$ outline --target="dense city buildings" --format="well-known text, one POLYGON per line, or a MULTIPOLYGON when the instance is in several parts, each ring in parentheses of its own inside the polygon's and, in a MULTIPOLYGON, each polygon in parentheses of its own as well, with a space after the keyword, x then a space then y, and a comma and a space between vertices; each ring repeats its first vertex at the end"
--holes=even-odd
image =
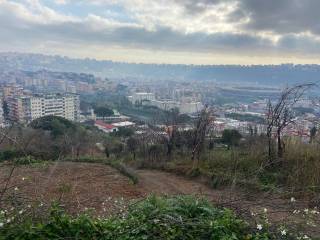
MULTIPOLYGON (((248 86, 227 82, 222 84, 214 81, 198 80, 169 79, 165 81, 159 81, 147 78, 128 78, 114 79, 88 74, 65 72, 57 72, 42 70, 32 72, 18 70, 10 72, 6 71, 0 72, 0 79, 2 83, 2 99, 7 108, 3 117, 3 108, 0 109, 0 124, 6 120, 26 123, 43 116, 53 115, 60 116, 73 121, 86 122, 94 122, 99 119, 109 124, 127 121, 131 118, 152 124, 157 116, 147 111, 156 111, 178 109, 179 113, 189 115, 190 119, 196 118, 198 113, 206 106, 212 108, 215 116, 215 130, 218 135, 222 133, 224 129, 235 129, 244 135, 254 132, 260 135, 266 132, 266 114, 268 101, 276 101, 281 91, 281 87, 248 86), (94 107, 102 105, 106 107, 116 106, 111 116, 102 116, 96 115, 94 107), (90 104, 83 108, 80 116, 80 95, 84 102, 89 100, 90 104)), ((294 126, 287 126, 283 133, 285 135, 302 137, 307 139, 311 129, 316 125, 317 118, 320 114, 320 110, 310 98, 302 100, 294 106, 294 113, 296 117, 294 126)), ((192 126, 181 126, 181 129, 192 128, 192 126)), ((113 125, 113 127, 122 127, 113 125)))

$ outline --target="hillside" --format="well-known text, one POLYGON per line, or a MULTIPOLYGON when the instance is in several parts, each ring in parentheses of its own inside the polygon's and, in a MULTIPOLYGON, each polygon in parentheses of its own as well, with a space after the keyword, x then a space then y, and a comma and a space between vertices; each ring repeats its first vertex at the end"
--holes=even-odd
MULTIPOLYGON (((275 223, 279 222, 296 223, 297 219, 294 215, 290 214, 292 207, 286 198, 277 198, 272 194, 251 193, 250 195, 240 190, 229 188, 219 190, 210 188, 196 179, 189 179, 170 173, 152 170, 140 170, 136 171, 139 181, 136 185, 112 167, 100 163, 60 162, 46 162, 30 165, 18 166, 12 176, 12 180, 9 185, 7 193, 14 192, 16 201, 33 203, 29 207, 41 215, 39 211, 46 211, 54 201, 58 202, 72 217, 90 211, 92 215, 101 217, 107 222, 108 216, 132 210, 129 203, 134 203, 132 207, 137 208, 137 202, 144 205, 139 211, 136 221, 143 216, 149 218, 161 218, 161 211, 171 211, 163 208, 165 204, 170 204, 163 202, 159 205, 162 200, 149 199, 143 200, 152 193, 161 196, 173 197, 184 195, 193 195, 200 199, 206 198, 217 207, 221 206, 231 208, 240 216, 254 226, 255 222, 260 221, 267 216, 268 221, 275 223), (158 209, 155 213, 147 213, 151 204, 156 204, 158 209), (146 216, 140 211, 145 211, 146 216)), ((219 227, 243 234, 248 230, 243 224, 233 226, 228 224, 240 223, 240 220, 233 220, 233 215, 227 214, 219 227), (224 222, 228 219, 231 223, 224 222)), ((279 230, 270 228, 270 233, 264 232, 261 236, 258 228, 256 235, 244 239, 274 239, 274 235, 279 230)), ((57 226, 66 221, 76 222, 81 219, 69 219, 64 215, 56 215, 53 220, 57 226)), ((48 229, 52 234, 59 231, 60 236, 73 233, 68 231, 79 231, 70 226, 64 229, 48 229)), ((2 165, 0 172, 0 179, 2 184, 9 173, 10 166, 2 165)), ((174 201, 173 209, 177 210, 181 200, 185 204, 192 199, 179 197, 168 201, 174 201)), ((31 233, 27 224, 18 229, 24 237, 31 233)), ((294 209, 308 208, 303 202, 295 203, 294 209)), ((198 203, 192 201, 188 203, 194 206, 187 211, 189 217, 198 203)), ((94 226, 89 226, 82 234, 93 234, 94 226)), ((36 233, 38 226, 33 228, 35 238, 40 237, 40 232, 36 233)), ((167 234, 174 237, 175 232, 164 231, 158 234, 167 234)), ((219 232, 216 228, 212 234, 232 234, 227 232, 219 232)), ((190 236, 200 233, 189 230, 191 235, 185 239, 195 239, 190 236)), ((208 206, 202 206, 202 202, 198 207, 203 210, 208 211, 208 206)), ((196 219, 199 223, 203 221, 204 215, 196 219)), ((137 233, 138 240, 144 234, 137 233)), ((140 228, 136 226, 131 231, 136 231, 140 228)), ((174 227, 174 223, 170 223, 167 227, 174 227)), ((109 229, 110 234, 117 231, 109 229)), ((80 221, 83 229, 85 223, 80 221)), ((133 233, 125 233, 134 237, 133 233)), ((84 235, 82 239, 90 239, 84 235)), ((106 232, 108 227, 104 226, 106 232)), ((320 233, 316 231, 315 236, 320 233)), ((176 232, 177 236, 181 233, 176 232)), ((175 214, 169 212, 166 214, 175 214)))
POLYGON ((265 86, 275 86, 305 82, 317 82, 320 78, 320 65, 294 65, 290 64, 274 65, 260 65, 244 66, 239 63, 239 65, 185 65, 153 64, 139 64, 108 61, 100 61, 93 59, 75 59, 59 56, 52 56, 37 54, 7 53, 0 53, 0 70, 5 71, 16 70, 37 71, 45 69, 52 71, 84 73, 88 73, 110 78, 140 78, 160 80, 166 80, 170 79, 179 80, 197 80, 234 83, 240 83, 250 85, 252 83, 265 86))

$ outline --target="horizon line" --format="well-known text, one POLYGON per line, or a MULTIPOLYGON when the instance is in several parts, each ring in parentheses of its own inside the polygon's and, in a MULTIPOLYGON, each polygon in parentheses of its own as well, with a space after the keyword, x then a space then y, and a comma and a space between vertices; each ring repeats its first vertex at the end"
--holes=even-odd
POLYGON ((126 64, 147 65, 157 65, 162 66, 160 65, 179 66, 191 66, 189 67, 196 66, 200 67, 221 66, 241 66, 245 67, 264 66, 281 66, 285 65, 300 66, 320 66, 320 64, 318 63, 300 63, 286 62, 275 64, 221 64, 197 64, 175 63, 157 63, 153 62, 149 63, 142 62, 126 61, 120 61, 108 59, 100 59, 89 57, 75 57, 66 55, 56 54, 41 53, 31 52, 8 51, 7 51, 0 51, 0 55, 10 54, 31 55, 40 55, 48 57, 56 57, 67 58, 73 60, 85 60, 96 61, 100 62, 107 61, 118 64, 126 64))

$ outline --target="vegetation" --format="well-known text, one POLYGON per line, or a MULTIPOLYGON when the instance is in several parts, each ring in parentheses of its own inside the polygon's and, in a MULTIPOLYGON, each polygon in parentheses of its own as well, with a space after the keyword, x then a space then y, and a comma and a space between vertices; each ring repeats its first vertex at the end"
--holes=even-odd
POLYGON ((242 137, 242 136, 237 130, 233 129, 225 129, 222 134, 221 142, 228 145, 229 148, 233 146, 238 146, 242 137))
POLYGON ((112 116, 114 114, 113 110, 108 108, 108 107, 101 106, 96 108, 95 107, 94 111, 97 116, 105 118, 106 117, 112 116))
POLYGON ((57 160, 65 158, 79 159, 83 155, 93 155, 99 152, 95 143, 100 143, 104 144, 107 140, 103 134, 93 127, 77 124, 69 121, 61 117, 53 116, 48 116, 46 117, 40 118, 32 122, 27 126, 14 125, 10 128, 0 130, 0 134, 2 135, 2 140, 0 143, 0 160, 11 160, 15 158, 22 157, 31 156, 37 159, 50 160, 57 160))
POLYGON ((130 206, 126 212, 121 212, 114 216, 105 218, 95 218, 85 214, 75 217, 68 215, 60 208, 56 206, 53 207, 49 216, 35 219, 25 214, 19 216, 12 222, 8 223, 4 223, 6 216, 2 214, 0 233, 3 239, 84 239, 82 240, 97 239, 123 240, 152 239, 218 239, 245 239, 249 240, 268 239, 276 239, 268 232, 250 229, 246 222, 236 217, 230 210, 215 208, 208 201, 191 197, 160 198, 160 197, 151 196, 145 200, 137 203, 130 206))
MULTIPOLYGON (((248 135, 229 129, 219 132, 215 129, 213 112, 207 106, 193 122, 174 109, 167 111, 160 111, 152 107, 127 105, 129 110, 147 111, 151 115, 157 116, 158 120, 143 127, 142 134, 134 134, 133 130, 122 128, 116 133, 104 134, 93 127, 72 123, 60 117, 46 117, 38 119, 26 127, 15 125, 8 130, 2 129, 0 160, 10 161, 14 164, 33 164, 40 160, 65 160, 93 162, 98 159, 103 163, 112 166, 131 179, 133 183, 138 183, 138 178, 131 168, 153 168, 170 171, 192 177, 198 177, 214 189, 229 186, 249 190, 249 194, 258 191, 268 191, 286 196, 302 197, 312 205, 320 199, 320 176, 319 151, 320 135, 316 127, 311 129, 308 141, 298 138, 285 136, 284 129, 295 120, 292 105, 302 96, 306 86, 298 86, 292 89, 285 89, 279 100, 268 104, 267 131, 261 134, 252 128, 248 135), (195 126, 187 131, 183 129, 186 122, 195 126), (157 125, 161 121, 162 126, 157 125)), ((117 216, 101 220, 85 215, 74 218, 58 211, 38 224, 33 220, 21 222, 20 232, 13 233, 13 227, 4 229, 3 234, 23 234, 35 234, 31 238, 38 239, 49 237, 71 238, 78 234, 85 239, 99 239, 103 232, 105 239, 149 239, 153 236, 160 239, 287 239, 283 236, 279 236, 279 231, 272 232, 253 231, 242 221, 236 218, 227 210, 216 209, 197 199, 178 198, 172 199, 150 198, 145 201, 132 207, 122 219, 117 216), (189 211, 185 213, 178 207, 182 206, 189 211), (202 210, 197 209, 200 201, 202 210)))
POLYGON ((112 136, 123 137, 129 137, 133 135, 134 134, 134 130, 130 128, 123 127, 119 127, 118 130, 118 131, 111 133, 112 136))
POLYGON ((46 116, 37 119, 30 123, 30 127, 34 128, 35 129, 40 129, 48 131, 55 137, 63 135, 66 131, 70 130, 73 131, 76 129, 76 125, 70 121, 62 117, 56 116, 46 116))
MULTIPOLYGON (((217 138, 211 128, 212 120, 207 113, 202 115, 203 123, 196 122, 196 128, 186 131, 181 131, 174 127, 177 120, 177 114, 173 112, 166 117, 166 134, 157 134, 160 130, 151 128, 143 135, 132 135, 132 130, 124 130, 122 134, 115 134, 107 135, 92 127, 72 123, 67 120, 57 117, 45 117, 33 122, 27 127, 13 126, 1 143, 0 160, 24 163, 42 160, 59 160, 68 159, 74 161, 102 159, 106 159, 116 165, 121 169, 127 165, 131 167, 142 167, 162 169, 175 172, 189 176, 202 176, 211 187, 220 187, 228 185, 236 185, 252 188, 256 190, 270 190, 280 192, 307 196, 316 199, 319 194, 320 179, 319 177, 320 167, 318 163, 319 155, 319 138, 318 131, 313 130, 310 141, 306 142, 293 138, 282 138, 283 143, 286 147, 281 159, 274 159, 275 165, 270 165, 268 153, 268 137, 264 135, 258 135, 253 131, 251 135, 241 136, 236 130, 224 130, 221 138, 217 138), (230 147, 225 147, 218 143, 224 143, 230 147)), ((5 135, 5 129, 0 133, 5 135)))

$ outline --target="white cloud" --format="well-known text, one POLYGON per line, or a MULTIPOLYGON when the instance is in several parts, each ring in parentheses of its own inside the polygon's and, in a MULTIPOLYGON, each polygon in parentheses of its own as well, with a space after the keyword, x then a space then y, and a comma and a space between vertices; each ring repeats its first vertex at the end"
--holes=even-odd
MULTIPOLYGON (((15 18, 25 22, 26 23, 49 24, 66 22, 75 21, 80 21, 77 17, 61 14, 41 4, 36 0, 29 0, 24 4, 18 3, 10 1, 0 1, 0 13, 7 16, 11 14, 15 18)), ((7 19, 2 19, 5 20, 7 19)))
POLYGON ((67 4, 68 1, 66 0, 55 0, 54 2, 59 5, 63 5, 67 4))

